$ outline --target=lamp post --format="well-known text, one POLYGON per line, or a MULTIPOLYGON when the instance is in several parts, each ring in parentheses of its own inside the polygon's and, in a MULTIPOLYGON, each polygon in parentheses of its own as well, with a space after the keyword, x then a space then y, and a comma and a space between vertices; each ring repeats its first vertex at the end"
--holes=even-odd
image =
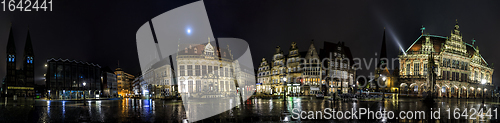
POLYGON ((486 80, 484 79, 482 79, 482 82, 481 82, 483 86, 482 95, 483 100, 482 98, 482 104, 484 104, 484 96, 485 86, 486 80))
POLYGON ((287 103, 286 98, 286 88, 287 90, 286 84, 287 78, 285 78, 287 77, 283 78, 283 89, 284 87, 283 92, 283 96, 284 104, 284 108, 283 112, 286 113, 287 112, 287 108, 286 101, 287 103))
POLYGON ((283 89, 284 87, 283 91, 284 89, 283 94, 284 99, 286 102, 286 93, 287 89, 286 84, 287 78, 285 78, 287 77, 283 78, 284 83, 283 81, 283 89))
MULTIPOLYGON (((385 99, 385 86, 384 87, 382 90, 383 91, 382 100, 383 102, 385 99)), ((382 78, 382 80, 384 83, 385 84, 386 78, 384 75, 382 78)), ((380 84, 380 83, 379 82, 379 84, 380 84)))
POLYGON ((86 84, 87 83, 83 82, 84 89, 83 93, 84 97, 84 101, 86 99, 85 94, 85 88, 86 84))

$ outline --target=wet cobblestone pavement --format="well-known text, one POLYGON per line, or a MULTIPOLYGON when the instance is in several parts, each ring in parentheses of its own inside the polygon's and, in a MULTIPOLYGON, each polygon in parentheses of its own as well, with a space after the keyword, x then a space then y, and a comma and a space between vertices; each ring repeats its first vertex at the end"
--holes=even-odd
MULTIPOLYGON (((286 103, 286 114, 283 110, 285 106, 283 99, 251 99, 244 101, 245 103, 225 112, 197 122, 282 122, 282 120, 287 118, 292 122, 434 122, 438 123, 443 122, 490 122, 494 123, 499 121, 494 118, 496 113, 492 113, 494 119, 488 119, 482 120, 480 116, 475 120, 471 120, 463 118, 457 120, 453 118, 453 114, 450 114, 452 118, 448 119, 449 114, 445 110, 449 108, 452 110, 458 107, 461 115, 463 110, 482 107, 486 109, 494 110, 500 106, 499 100, 487 99, 485 105, 482 105, 481 99, 456 99, 442 98, 438 99, 432 104, 423 103, 421 98, 402 98, 388 99, 380 102, 380 98, 376 99, 361 99, 357 101, 343 101, 341 100, 333 102, 327 99, 319 99, 312 97, 288 97, 286 103), (365 115, 361 115, 361 119, 350 120, 346 119, 317 119, 313 120, 307 119, 292 119, 298 116, 293 113, 299 111, 322 111, 326 108, 331 108, 337 111, 345 111, 362 108, 369 108, 373 111, 381 110, 394 111, 396 115, 401 111, 425 111, 425 119, 415 119, 411 120, 395 119, 383 119, 379 120, 367 119, 365 115), (430 107, 434 109, 441 109, 440 114, 440 120, 430 118, 430 107)), ((102 100, 82 101, 71 101, 20 99, 15 100, 2 98, 0 101, 0 121, 5 122, 79 122, 173 122, 183 122, 186 116, 193 115, 192 113, 185 113, 182 101, 174 100, 157 100, 135 99, 102 100)), ((214 104, 198 104, 202 106, 209 106, 214 104)), ((468 112, 469 116, 473 112, 468 112)), ((236 100, 235 104, 240 102, 236 100)))

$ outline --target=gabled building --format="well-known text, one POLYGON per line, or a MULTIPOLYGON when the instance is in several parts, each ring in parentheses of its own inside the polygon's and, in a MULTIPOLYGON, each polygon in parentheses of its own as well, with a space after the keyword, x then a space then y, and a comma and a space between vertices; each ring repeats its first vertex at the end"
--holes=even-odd
POLYGON ((286 63, 287 75, 286 73, 287 82, 286 80, 287 92, 285 92, 289 95, 300 95, 301 90, 301 83, 302 71, 300 67, 301 61, 301 56, 299 50, 296 43, 294 42, 292 42, 290 47, 289 52, 287 56, 286 63))
POLYGON ((475 40, 472 38, 472 42, 468 43, 464 41, 460 32, 458 23, 457 21, 449 37, 427 34, 424 33, 425 28, 422 28, 422 33, 417 39, 404 53, 399 55, 400 61, 400 69, 399 73, 400 77, 400 83, 401 93, 407 93, 421 95, 430 90, 430 84, 428 80, 428 63, 429 55, 433 54, 434 63, 438 66, 434 70, 437 74, 436 82, 434 88, 435 95, 441 97, 466 98, 480 98, 483 93, 485 97, 492 96, 491 91, 493 90, 492 77, 494 69, 492 65, 488 64, 486 60, 482 57, 478 46, 475 46, 475 40))
POLYGON ((321 62, 322 62, 314 45, 314 41, 311 41, 311 44, 308 49, 305 56, 304 55, 305 60, 300 66, 300 68, 302 68, 302 78, 301 82, 303 85, 304 94, 307 95, 314 94, 320 92, 320 87, 322 84, 322 71, 321 62))
POLYGON ((256 84, 257 93, 263 93, 267 94, 271 93, 271 82, 270 75, 271 75, 270 71, 270 67, 268 63, 265 58, 262 58, 262 60, 259 66, 257 73, 257 86, 256 84))
POLYGON ((276 50, 275 54, 273 56, 272 61, 271 76, 272 92, 272 94, 279 93, 281 94, 284 90, 285 89, 283 85, 285 80, 286 73, 285 69, 286 69, 285 61, 285 57, 282 50, 280 46, 277 46, 275 50, 276 50))
POLYGON ((322 63, 326 69, 322 69, 322 77, 321 88, 322 92, 327 93, 345 93, 352 92, 354 87, 353 85, 356 85, 355 79, 356 75, 356 71, 353 67, 354 63, 353 57, 349 47, 345 46, 345 42, 332 43, 328 42, 324 42, 323 47, 320 51, 320 57, 324 59, 331 59, 331 61, 326 61, 322 63))

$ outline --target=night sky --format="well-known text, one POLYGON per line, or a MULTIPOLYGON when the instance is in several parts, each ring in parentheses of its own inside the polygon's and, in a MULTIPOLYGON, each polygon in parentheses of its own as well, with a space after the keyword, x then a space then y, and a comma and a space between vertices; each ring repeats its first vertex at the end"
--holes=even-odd
MULTIPOLYGON (((496 53, 500 52, 500 41, 496 37, 500 32, 500 1, 477 2, 467 1, 402 1, 398 0, 336 1, 329 0, 321 1, 301 1, 279 0, 260 1, 252 0, 233 0, 227 1, 216 0, 204 2, 215 37, 231 37, 244 39, 249 43, 255 69, 263 57, 271 58, 277 45, 281 46, 284 52, 288 52, 291 42, 297 42, 299 50, 306 51, 312 39, 318 49, 324 41, 336 43, 342 41, 350 48, 354 57, 365 58, 377 58, 374 52, 380 52, 383 31, 386 26, 387 48, 389 58, 396 58, 402 47, 405 51, 419 36, 421 25, 425 26, 427 33, 445 36, 449 36, 455 24, 457 18, 464 41, 470 43, 473 37, 477 41, 475 45, 479 46, 480 52, 487 62, 500 65, 500 58, 496 57, 496 53)), ((169 0, 147 1, 124 0, 120 1, 99 1, 53 0, 53 12, 14 12, 0 11, 0 57, 6 58, 6 47, 11 23, 15 37, 18 60, 18 69, 22 66, 20 57, 23 52, 27 32, 29 27, 35 55, 35 78, 36 84, 43 84, 43 74, 46 70, 44 65, 48 58, 59 58, 90 62, 115 69, 119 60, 121 66, 127 73, 138 74, 140 69, 136 45, 136 32, 140 26, 159 14, 194 1, 173 1, 169 0)), ((6 73, 6 60, 0 60, 0 77, 4 77, 6 73)), ((498 86, 500 74, 494 71, 493 82, 498 86)), ((374 69, 358 71, 358 74, 367 75, 374 69)))

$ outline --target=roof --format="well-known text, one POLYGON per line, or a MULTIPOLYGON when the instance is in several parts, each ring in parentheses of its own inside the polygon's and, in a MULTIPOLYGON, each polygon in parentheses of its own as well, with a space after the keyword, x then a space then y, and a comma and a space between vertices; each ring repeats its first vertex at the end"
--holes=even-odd
MULTIPOLYGON (((448 39, 448 37, 441 36, 435 35, 424 34, 424 35, 419 36, 415 42, 405 51, 407 52, 411 52, 418 51, 422 48, 422 44, 423 44, 425 40, 426 39, 421 37, 425 37, 429 36, 432 43, 433 43, 433 47, 436 52, 441 52, 441 48, 442 44, 446 43, 446 42, 448 39)), ((477 50, 476 49, 473 45, 466 43, 465 42, 467 52, 471 58, 472 57, 475 55, 475 54, 477 50)), ((478 53, 481 58, 482 58, 482 62, 487 65, 489 65, 488 64, 480 54, 478 53)))
MULTIPOLYGON (((203 55, 205 48, 205 46, 208 44, 204 43, 206 44, 180 44, 179 47, 178 55, 203 55), (185 52, 186 48, 188 52, 187 53, 185 52), (195 49, 197 50, 195 53, 195 49)), ((221 48, 219 48, 221 57, 227 59, 232 59, 231 57, 231 53, 229 49, 221 48), (227 53, 226 54, 226 55, 223 54, 227 53)), ((217 47, 213 45, 211 45, 216 51, 217 47)), ((216 52, 213 53, 217 56, 220 55, 216 52)))
POLYGON ((63 59, 59 58, 60 59, 50 58, 52 59, 48 59, 47 62, 67 62, 81 64, 88 65, 101 68, 102 67, 97 64, 90 63, 81 61, 71 60, 67 59, 63 59))
POLYGON ((320 51, 319 56, 320 54, 320 58, 329 58, 330 52, 332 53, 335 52, 341 52, 339 53, 346 55, 344 56, 350 60, 350 64, 353 65, 354 63, 353 57, 351 52, 350 48, 344 45, 344 42, 334 43, 328 42, 324 42, 323 47, 320 51), (337 47, 341 46, 341 51, 337 51, 337 47))
POLYGON ((433 44, 434 49, 436 52, 440 52, 441 50, 441 44, 447 42, 445 41, 449 38, 441 36, 424 34, 425 35, 422 35, 418 38, 417 39, 406 51, 406 52, 419 51, 422 47, 423 42, 424 44, 425 38, 421 38, 424 37, 429 36, 431 41, 433 44))
MULTIPOLYGON (((469 53, 472 58, 474 56, 476 51, 477 51, 475 47, 473 45, 466 43, 465 42, 467 49, 467 53, 469 53)), ((484 60, 484 59, 480 53, 478 53, 479 55, 479 57, 481 57, 483 63, 487 65, 489 64, 484 60)))

